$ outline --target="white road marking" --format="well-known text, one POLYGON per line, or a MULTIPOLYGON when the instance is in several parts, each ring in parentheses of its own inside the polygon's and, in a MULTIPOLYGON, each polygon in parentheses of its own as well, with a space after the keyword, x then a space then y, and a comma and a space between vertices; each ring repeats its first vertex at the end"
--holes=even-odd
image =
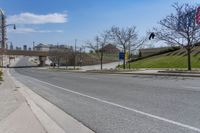
POLYGON ((80 76, 82 77, 78 76, 70 75, 70 77, 83 79, 95 80, 99 80, 99 78, 94 77, 90 76, 92 77, 86 76, 80 76))
POLYGON ((194 131, 196 131, 200 133, 200 128, 198 128, 185 124, 178 122, 162 117, 147 113, 133 108, 128 107, 118 104, 104 100, 103 100, 99 98, 93 97, 85 94, 70 90, 71 89, 68 89, 58 86, 52 84, 41 80, 39 80, 35 78, 27 76, 24 77, 26 77, 32 79, 36 81, 50 86, 55 87, 62 90, 75 94, 88 98, 95 100, 99 102, 108 104, 114 106, 130 111, 137 113, 141 115, 142 115, 155 119, 168 123, 181 127, 194 131))
POLYGON ((200 91, 200 87, 192 86, 185 86, 185 88, 186 88, 199 89, 200 91))
POLYGON ((191 90, 200 91, 200 87, 194 86, 184 86, 182 87, 188 90, 191 90))
POLYGON ((92 80, 98 80, 98 78, 92 77, 79 77, 79 78, 92 80))

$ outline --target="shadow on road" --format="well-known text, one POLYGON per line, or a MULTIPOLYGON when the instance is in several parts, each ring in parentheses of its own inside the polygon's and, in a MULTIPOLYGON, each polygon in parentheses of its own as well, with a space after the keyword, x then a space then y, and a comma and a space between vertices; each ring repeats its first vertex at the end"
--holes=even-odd
POLYGON ((14 66, 12 67, 7 67, 10 68, 34 68, 38 67, 39 68, 41 66, 14 66))

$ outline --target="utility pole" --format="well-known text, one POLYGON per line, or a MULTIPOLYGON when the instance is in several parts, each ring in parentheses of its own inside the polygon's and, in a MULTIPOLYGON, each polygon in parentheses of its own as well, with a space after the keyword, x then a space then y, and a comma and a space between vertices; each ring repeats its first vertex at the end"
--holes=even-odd
POLYGON ((131 48, 131 44, 129 44, 129 50, 128 57, 129 69, 129 71, 131 67, 130 64, 130 58, 131 48))
POLYGON ((0 30, 1 34, 1 42, 2 56, 2 68, 3 66, 3 55, 6 49, 6 27, 8 26, 12 26, 13 25, 13 29, 15 30, 16 29, 16 25, 15 24, 10 24, 6 25, 6 18, 2 9, 0 9, 0 26, 1 32, 0 30))
POLYGON ((103 42, 101 45, 101 52, 100 50, 101 54, 100 60, 102 61, 100 61, 101 63, 101 70, 103 70, 103 42))
POLYGON ((3 55, 5 48, 5 41, 6 33, 5 32, 6 28, 5 24, 6 22, 5 21, 5 17, 3 12, 1 9, 1 42, 2 56, 2 68, 4 64, 3 63, 3 55))
POLYGON ((103 43, 100 42, 100 39, 97 35, 96 39, 97 43, 97 50, 98 54, 97 52, 98 56, 100 56, 100 68, 102 71, 103 67, 103 43), (99 45, 100 45, 100 46, 99 47, 99 45))
POLYGON ((1 24, 2 22, 1 27, 2 37, 1 41, 2 39, 2 46, 1 46, 3 50, 5 47, 5 38, 6 36, 5 33, 6 35, 5 31, 6 27, 5 29, 5 17, 3 13, 1 16, 1 24))
POLYGON ((80 67, 82 67, 82 61, 83 63, 82 54, 82 47, 80 47, 80 62, 79 60, 80 64, 80 67))
POLYGON ((58 64, 57 68, 59 68, 60 64, 60 52, 59 54, 60 50, 59 52, 60 47, 59 49, 59 43, 57 41, 57 55, 58 53, 57 58, 57 64, 58 64))
POLYGON ((66 68, 67 70, 68 62, 68 53, 67 49, 65 49, 66 51, 66 68))
POLYGON ((76 68, 76 49, 77 39, 75 39, 75 43, 74 52, 74 71, 76 68))

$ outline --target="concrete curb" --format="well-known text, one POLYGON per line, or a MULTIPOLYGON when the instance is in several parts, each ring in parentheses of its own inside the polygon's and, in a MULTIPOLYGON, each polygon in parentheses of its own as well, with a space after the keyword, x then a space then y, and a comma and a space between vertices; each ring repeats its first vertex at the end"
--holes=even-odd
POLYGON ((185 74, 181 74, 167 73, 123 73, 126 74, 139 75, 148 75, 152 76, 150 75, 157 76, 168 76, 181 77, 193 77, 200 78, 200 75, 195 75, 185 74))
POLYGON ((4 78, 5 78, 2 86, 1 87, 1 105, 0 109, 1 107, 0 113, 1 111, 0 117, 1 115, 0 126, 0 133, 27 133, 27 131, 30 133, 46 133, 46 131, 32 111, 26 100, 20 92, 16 89, 17 87, 11 78, 11 76, 9 76, 6 69, 4 69, 4 78))
POLYGON ((35 115, 41 123, 45 129, 48 133, 94 133, 94 132, 75 119, 69 115, 67 114, 56 106, 51 103, 32 91, 31 89, 30 89, 10 75, 13 80, 18 87, 20 87, 19 90, 23 95, 26 99, 31 109, 35 115))
POLYGON ((142 75, 146 76, 144 75, 149 76, 166 76, 181 77, 191 77, 200 78, 200 74, 195 74, 181 73, 138 73, 134 72, 136 73, 126 72, 99 72, 85 71, 64 71, 67 72, 82 73, 91 73, 106 74, 118 74, 133 75, 142 75))
MULTIPOLYGON (((144 75, 151 76, 167 76, 180 77, 195 77, 200 78, 200 75, 195 75, 181 74, 165 73, 115 73, 118 74, 123 74, 136 75, 142 75, 146 76, 144 75)), ((114 74, 113 72, 112 74, 114 74)))

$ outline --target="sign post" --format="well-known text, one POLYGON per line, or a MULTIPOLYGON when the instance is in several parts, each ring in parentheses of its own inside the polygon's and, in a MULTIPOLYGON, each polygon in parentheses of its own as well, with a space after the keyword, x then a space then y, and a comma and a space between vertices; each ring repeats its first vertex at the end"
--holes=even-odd
POLYGON ((130 60, 129 59, 129 52, 126 52, 125 57, 126 61, 130 60))
POLYGON ((119 52, 119 60, 124 60, 125 56, 124 52, 119 52))

